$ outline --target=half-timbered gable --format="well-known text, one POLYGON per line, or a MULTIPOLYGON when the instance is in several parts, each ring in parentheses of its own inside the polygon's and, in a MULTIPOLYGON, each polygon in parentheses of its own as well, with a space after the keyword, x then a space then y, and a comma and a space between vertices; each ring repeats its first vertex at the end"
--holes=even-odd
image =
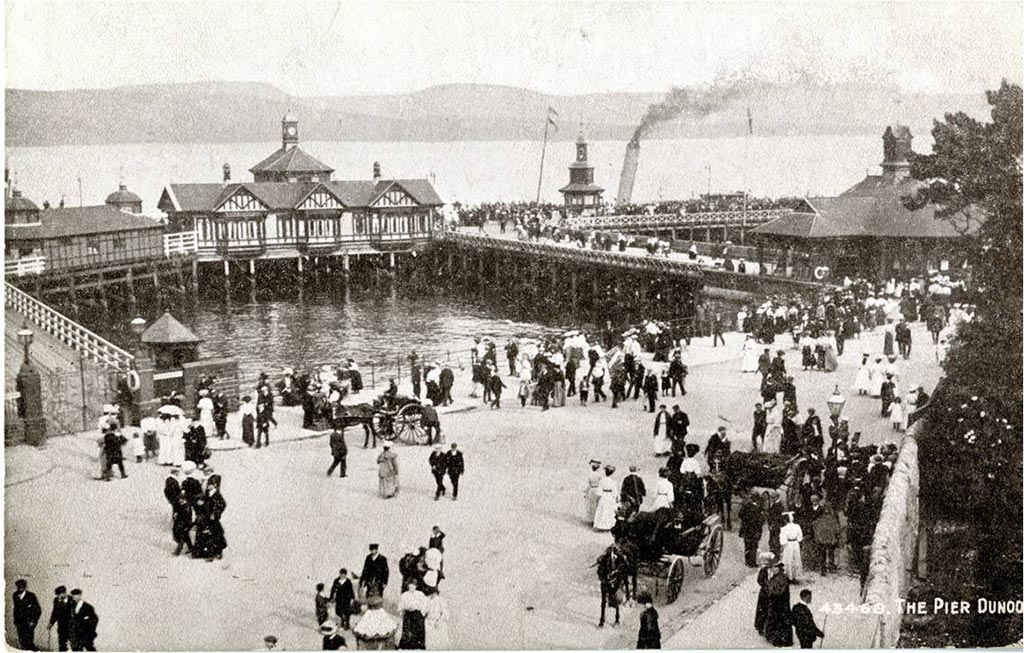
POLYGON ((393 182, 371 204, 371 208, 414 208, 420 206, 418 202, 397 182, 393 182))
POLYGON ((239 186, 235 191, 222 201, 215 211, 219 213, 240 212, 255 212, 264 211, 269 208, 243 186, 239 186))
POLYGON ((321 184, 315 187, 311 192, 307 194, 300 204, 296 208, 300 211, 329 210, 343 210, 345 206, 328 188, 321 184))

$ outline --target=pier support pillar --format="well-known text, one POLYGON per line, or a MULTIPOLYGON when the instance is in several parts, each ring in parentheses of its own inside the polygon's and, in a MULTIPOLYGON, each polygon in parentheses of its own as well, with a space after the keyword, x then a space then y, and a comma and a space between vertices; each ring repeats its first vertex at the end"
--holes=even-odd
POLYGON ((389 268, 394 269, 395 267, 395 256, 394 252, 390 252, 392 253, 389 253, 389 268))
POLYGON ((706 227, 705 232, 705 242, 711 242, 711 227, 709 226, 710 227, 706 227))
POLYGON ((578 279, 576 271, 574 270, 570 272, 570 298, 571 306, 574 312, 578 307, 578 279))
POLYGON ((346 281, 350 274, 350 255, 346 254, 342 256, 343 262, 343 270, 346 281))
POLYGON ((725 225, 723 225, 722 229, 723 239, 722 237, 723 242, 727 242, 728 240, 728 227, 725 225))

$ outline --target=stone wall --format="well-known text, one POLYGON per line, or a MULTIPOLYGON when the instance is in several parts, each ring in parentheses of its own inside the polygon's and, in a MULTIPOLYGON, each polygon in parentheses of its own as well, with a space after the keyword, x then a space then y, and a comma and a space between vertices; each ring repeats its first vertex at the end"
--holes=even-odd
MULTIPOLYGON (((182 365, 183 376, 182 381, 184 387, 182 391, 186 397, 185 404, 186 409, 193 407, 198 399, 196 395, 196 384, 200 377, 204 375, 216 377, 215 389, 224 393, 228 403, 228 410, 233 411, 238 409, 241 390, 238 369, 237 359, 231 358, 219 358, 217 359, 204 359, 182 365)), ((256 389, 252 388, 248 392, 253 395, 256 389)))
POLYGON ((871 607, 878 613, 873 615, 877 622, 870 642, 854 643, 855 646, 878 648, 894 648, 900 635, 902 612, 899 600, 906 597, 914 568, 919 526, 919 476, 917 435, 925 427, 922 421, 914 424, 903 437, 897 461, 892 472, 873 539, 869 571, 864 596, 864 604, 871 607))

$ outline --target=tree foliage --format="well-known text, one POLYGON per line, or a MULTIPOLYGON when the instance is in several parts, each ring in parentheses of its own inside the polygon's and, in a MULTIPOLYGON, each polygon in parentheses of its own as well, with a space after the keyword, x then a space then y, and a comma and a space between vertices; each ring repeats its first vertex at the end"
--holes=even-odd
MULTIPOLYGON (((969 226, 970 237, 964 238, 971 275, 969 294, 978 311, 974 321, 960 324, 945 363, 946 378, 937 391, 929 410, 927 432, 919 444, 922 500, 943 515, 974 522, 979 538, 979 593, 987 598, 1021 599, 1022 356, 1022 89, 1004 81, 998 90, 987 92, 992 122, 980 122, 962 113, 947 114, 944 121, 935 121, 933 153, 911 157, 911 175, 924 183, 915 196, 906 199, 910 208, 935 204, 937 218, 969 226)), ((971 641, 978 646, 998 646, 1020 639, 1020 620, 980 616, 972 621, 971 641)))

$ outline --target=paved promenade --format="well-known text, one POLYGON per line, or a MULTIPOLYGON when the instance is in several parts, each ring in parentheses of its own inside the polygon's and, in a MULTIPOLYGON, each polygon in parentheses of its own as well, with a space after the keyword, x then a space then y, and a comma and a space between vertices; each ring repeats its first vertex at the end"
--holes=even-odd
MULTIPOLYGON (((639 612, 626 609, 620 628, 596 629, 600 593, 592 564, 612 539, 578 520, 587 460, 594 457, 623 469, 635 462, 650 487, 663 460, 652 457, 651 420, 633 400, 614 411, 606 404, 551 409, 519 408, 513 378, 499 412, 468 398, 468 370, 458 376, 456 411, 442 416, 445 437, 465 452, 467 470, 458 501, 434 501, 426 447, 396 446, 402 478, 400 496, 384 501, 377 496, 376 457, 380 450, 362 449, 362 429, 349 429, 349 478, 325 477, 330 460, 327 439, 298 430, 298 410, 281 410, 282 422, 269 449, 216 451, 210 463, 224 477, 225 525, 229 546, 222 561, 209 563, 171 556, 170 511, 161 493, 166 470, 151 463, 126 463, 129 479, 97 482, 96 433, 52 439, 43 451, 21 446, 6 450, 6 582, 23 576, 42 598, 58 584, 82 587, 101 615, 98 647, 123 650, 258 649, 264 634, 276 634, 285 649, 316 649, 320 644, 313 617, 314 583, 331 581, 340 566, 359 570, 369 542, 380 542, 395 575, 401 554, 425 543, 434 523, 448 533, 444 593, 450 610, 452 643, 458 648, 628 648, 634 646, 639 612)), ((695 340, 684 357, 690 368, 687 396, 674 399, 691 415, 690 439, 702 445, 724 417, 733 421, 737 449, 747 449, 752 407, 757 398, 758 375, 739 373, 742 335, 726 334, 727 347, 711 348, 709 338, 695 340)), ((689 567, 681 596, 671 606, 659 606, 665 642, 701 613, 714 609, 722 626, 739 635, 752 621, 752 606, 738 594, 751 575, 741 560, 741 543, 734 532, 727 534, 722 565, 712 579, 689 567)), ((836 373, 795 372, 801 406, 815 405, 822 414, 835 383, 849 398, 845 414, 870 443, 897 439, 877 413, 878 401, 849 395, 861 350, 881 351, 881 331, 849 344, 836 373)), ((932 388, 939 374, 927 335, 915 327, 915 351, 903 377, 932 388)), ((394 582, 386 591, 387 608, 393 612, 400 590, 394 582)), ((775 347, 787 349, 791 368, 799 359, 786 336, 775 347)))

